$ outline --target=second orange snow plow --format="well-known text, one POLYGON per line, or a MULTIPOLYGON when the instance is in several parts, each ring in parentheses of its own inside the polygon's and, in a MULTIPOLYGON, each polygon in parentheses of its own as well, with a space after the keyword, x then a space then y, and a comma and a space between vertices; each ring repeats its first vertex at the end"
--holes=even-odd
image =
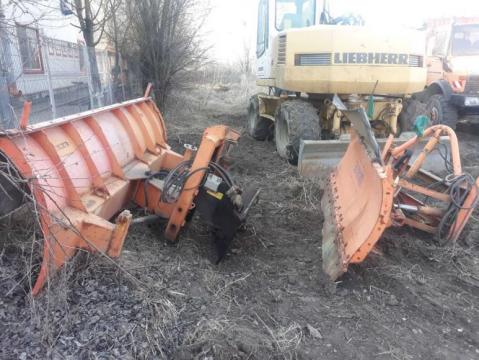
POLYGON ((8 130, 0 133, 0 154, 1 160, 0 187, 3 191, 0 201, 0 215, 9 214, 27 201, 32 204, 43 234, 43 255, 39 273, 32 291, 34 295, 39 293, 51 275, 63 265, 80 249, 114 258, 120 255, 133 216, 126 208, 129 203, 134 203, 149 213, 166 221, 165 238, 175 240, 186 221, 196 209, 201 217, 212 226, 214 237, 218 252, 218 261, 222 259, 237 229, 243 222, 258 192, 254 189, 243 191, 234 183, 227 170, 230 149, 239 140, 240 134, 224 125, 210 127, 205 130, 199 147, 187 146, 182 154, 173 151, 167 143, 166 129, 161 113, 151 98, 145 93, 145 97, 47 122, 8 130))
POLYGON ((324 271, 334 280, 347 271, 349 264, 362 262, 373 248, 388 227, 407 225, 434 235, 441 244, 456 241, 478 203, 478 194, 479 180, 462 171, 457 137, 452 129, 443 125, 437 125, 426 129, 422 137, 415 137, 396 147, 391 136, 381 150, 371 130, 367 116, 363 109, 356 109, 345 114, 352 123, 351 142, 339 164, 332 172, 327 182, 322 202, 322 208, 324 216, 322 247, 324 271), (428 155, 435 151, 441 151, 444 163, 443 170, 438 176, 422 168, 428 155), (445 137, 449 138, 450 148, 445 146, 440 150, 441 142, 445 137), (418 150, 418 143, 426 143, 422 149, 418 150))

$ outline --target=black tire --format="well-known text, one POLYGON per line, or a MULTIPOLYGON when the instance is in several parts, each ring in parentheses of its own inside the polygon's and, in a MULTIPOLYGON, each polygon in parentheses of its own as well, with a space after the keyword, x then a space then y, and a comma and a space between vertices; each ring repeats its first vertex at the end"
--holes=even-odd
POLYGON ((267 119, 261 117, 259 113, 259 104, 258 95, 253 95, 250 99, 248 110, 248 132, 250 136, 257 140, 264 140, 268 138, 270 134, 271 130, 271 121, 267 119))
POLYGON ((311 104, 305 101, 299 100, 289 100, 282 103, 278 108, 275 115, 275 139, 277 151, 281 157, 287 159, 292 165, 297 165, 300 145, 301 140, 320 140, 321 136, 321 132, 320 121, 317 109, 311 104))
POLYGON ((458 117, 459 117, 457 108, 450 104, 445 97, 441 94, 437 94, 430 96, 427 102, 427 113, 433 125, 443 124, 455 129, 458 121, 458 117))
POLYGON ((408 99, 403 102, 403 108, 401 112, 398 117, 399 133, 409 131, 413 131, 413 130, 417 117, 428 114, 427 109, 425 104, 417 100, 413 99, 408 99))

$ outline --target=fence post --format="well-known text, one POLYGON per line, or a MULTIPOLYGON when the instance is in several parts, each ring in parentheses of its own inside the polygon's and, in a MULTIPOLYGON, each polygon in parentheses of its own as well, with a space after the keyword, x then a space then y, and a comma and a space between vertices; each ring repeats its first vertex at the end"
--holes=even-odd
POLYGON ((123 98, 122 101, 126 101, 125 85, 124 82, 126 81, 123 66, 122 67, 123 62, 122 57, 120 52, 119 54, 119 72, 120 70, 119 78, 118 76, 121 86, 122 94, 123 98))
POLYGON ((3 129, 8 129, 14 127, 11 107, 10 106, 10 101, 8 88, 7 77, 0 73, 0 119, 1 123, 0 127, 3 129))
POLYGON ((9 83, 12 77, 10 73, 12 66, 11 51, 9 41, 8 33, 6 30, 6 24, 5 17, 2 6, 0 1, 0 75, 0 108, 1 126, 5 129, 12 128, 15 127, 12 109, 10 104, 9 83))
POLYGON ((84 46, 82 47, 83 51, 82 51, 87 73, 87 79, 90 102, 90 109, 94 109, 96 107, 95 104, 95 100, 93 92, 93 88, 91 76, 90 65, 88 53, 88 46, 84 46))
MULTIPOLYGON (((45 65, 47 73, 47 82, 52 112, 52 117, 54 120, 57 116, 56 105, 54 91, 52 80, 51 67, 50 69, 49 53, 48 46, 44 46, 42 47, 46 50, 42 52, 45 61, 45 65)), ((44 42, 45 37, 43 36, 41 37, 42 41, 42 45, 45 45, 45 40, 44 42)))
POLYGON ((111 77, 108 82, 108 89, 110 105, 114 103, 113 90, 111 77))

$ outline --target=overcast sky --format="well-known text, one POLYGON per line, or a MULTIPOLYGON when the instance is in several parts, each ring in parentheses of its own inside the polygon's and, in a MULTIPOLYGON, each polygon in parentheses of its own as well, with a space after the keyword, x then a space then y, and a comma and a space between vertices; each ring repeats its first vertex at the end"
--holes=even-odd
MULTIPOLYGON (((402 25, 416 27, 420 26, 424 20, 432 17, 451 16, 479 16, 479 0, 401 0, 397 1, 387 0, 330 0, 331 13, 335 7, 340 12, 353 12, 358 13, 365 19, 368 24, 385 25, 402 25)), ((210 0, 213 9, 207 25, 209 35, 208 40, 213 47, 211 54, 221 62, 235 62, 240 56, 243 46, 243 42, 247 42, 255 46, 256 22, 258 0, 210 0)))

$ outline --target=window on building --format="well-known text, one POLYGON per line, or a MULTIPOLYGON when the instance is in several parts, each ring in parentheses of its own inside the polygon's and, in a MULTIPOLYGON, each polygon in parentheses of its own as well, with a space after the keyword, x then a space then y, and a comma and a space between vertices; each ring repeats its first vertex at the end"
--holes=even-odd
POLYGON ((268 17, 268 0, 263 0, 259 2, 258 16, 258 20, 257 43, 257 57, 260 57, 265 51, 268 46, 268 17))
POLYGON ((43 68, 41 50, 38 30, 27 26, 17 25, 17 32, 19 44, 21 59, 22 59, 23 71, 26 73, 39 73, 43 72, 43 68))

